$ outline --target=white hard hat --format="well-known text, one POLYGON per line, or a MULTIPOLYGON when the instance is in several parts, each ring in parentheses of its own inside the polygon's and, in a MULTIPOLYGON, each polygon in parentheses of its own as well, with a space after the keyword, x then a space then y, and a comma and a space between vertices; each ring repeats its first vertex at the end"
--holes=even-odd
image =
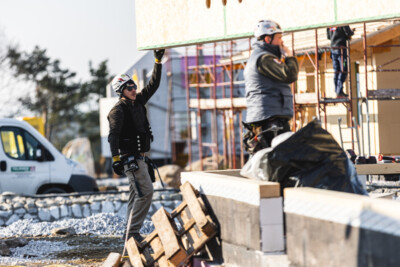
POLYGON ((118 96, 120 96, 124 87, 124 86, 127 82, 131 81, 134 83, 130 76, 128 74, 124 73, 125 74, 120 74, 114 77, 111 84, 113 89, 118 96))
POLYGON ((277 33, 281 33, 283 32, 279 24, 271 20, 262 20, 257 23, 254 33, 254 35, 257 39, 261 36, 266 35, 272 35, 277 33))

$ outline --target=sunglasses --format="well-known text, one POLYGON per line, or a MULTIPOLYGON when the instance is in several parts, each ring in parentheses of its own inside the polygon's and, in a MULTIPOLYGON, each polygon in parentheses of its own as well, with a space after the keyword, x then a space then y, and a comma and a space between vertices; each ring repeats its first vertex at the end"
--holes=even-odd
POLYGON ((136 90, 137 88, 136 84, 132 83, 130 84, 126 84, 125 89, 127 89, 129 91, 136 90))

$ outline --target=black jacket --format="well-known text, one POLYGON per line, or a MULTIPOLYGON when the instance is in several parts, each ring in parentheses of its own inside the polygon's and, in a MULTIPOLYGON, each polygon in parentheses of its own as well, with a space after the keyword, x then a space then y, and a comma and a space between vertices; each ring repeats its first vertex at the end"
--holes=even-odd
POLYGON ((110 145, 112 156, 129 154, 136 155, 142 152, 146 152, 150 150, 150 144, 152 140, 152 136, 146 110, 145 105, 158 88, 161 80, 162 64, 155 64, 154 67, 151 79, 147 85, 136 96, 136 100, 134 101, 128 99, 122 98, 118 101, 108 114, 109 126, 110 127, 108 139, 110 145))
POLYGON ((347 45, 346 41, 349 40, 354 33, 350 28, 349 26, 342 26, 340 27, 333 27, 327 28, 327 38, 332 41, 331 42, 331 47, 339 49, 339 48, 346 47, 347 45))

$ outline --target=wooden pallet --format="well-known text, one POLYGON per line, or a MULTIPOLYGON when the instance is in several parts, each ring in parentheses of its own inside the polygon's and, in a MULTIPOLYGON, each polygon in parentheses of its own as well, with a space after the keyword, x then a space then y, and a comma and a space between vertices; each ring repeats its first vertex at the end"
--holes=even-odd
POLYGON ((188 181, 180 187, 183 198, 182 203, 170 214, 164 208, 160 208, 151 218, 156 229, 139 244, 131 237, 127 243, 127 250, 131 264, 136 267, 155 266, 165 267, 170 266, 184 266, 194 254, 203 248, 207 241, 216 235, 218 229, 207 212, 206 208, 197 190, 196 191, 188 181))

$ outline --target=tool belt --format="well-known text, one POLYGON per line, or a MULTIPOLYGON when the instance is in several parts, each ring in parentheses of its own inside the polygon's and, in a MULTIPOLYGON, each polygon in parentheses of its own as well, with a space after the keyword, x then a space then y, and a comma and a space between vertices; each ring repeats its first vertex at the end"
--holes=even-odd
POLYGON ((138 155, 128 154, 122 156, 121 159, 124 163, 124 165, 128 164, 128 171, 136 172, 139 168, 139 166, 137 160, 142 160, 147 164, 148 168, 148 172, 152 182, 153 184, 155 181, 155 172, 154 170, 156 167, 152 160, 146 156, 138 155))
POLYGON ((290 131, 290 127, 288 121, 290 120, 286 118, 279 118, 273 117, 266 120, 254 123, 246 123, 242 121, 243 126, 248 130, 243 137, 243 141, 246 151, 251 155, 255 154, 256 152, 260 150, 271 146, 272 139, 276 136, 285 132, 290 131))

